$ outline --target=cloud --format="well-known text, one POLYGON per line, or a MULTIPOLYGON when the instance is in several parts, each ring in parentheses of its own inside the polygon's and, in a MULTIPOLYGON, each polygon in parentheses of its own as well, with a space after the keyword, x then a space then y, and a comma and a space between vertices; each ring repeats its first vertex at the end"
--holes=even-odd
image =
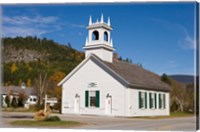
POLYGON ((77 24, 69 24, 73 27, 78 28, 85 28, 85 25, 77 24))
POLYGON ((47 24, 57 22, 55 21, 59 18, 53 16, 45 17, 37 16, 33 17, 23 16, 18 16, 10 17, 7 16, 3 17, 3 22, 9 24, 14 25, 18 25, 31 24, 35 23, 40 24, 47 24))
POLYGON ((59 30, 60 29, 58 25, 54 24, 58 21, 58 17, 52 16, 45 17, 39 16, 29 17, 31 16, 15 16, 11 17, 5 16, 3 18, 3 36, 11 37, 20 36, 40 36, 47 33, 51 32, 55 30, 59 30))
POLYGON ((178 41, 178 44, 181 48, 186 49, 196 49, 196 43, 194 39, 190 36, 186 34, 186 35, 183 39, 178 41))
MULTIPOLYGON (((39 36, 53 32, 62 30, 66 28, 85 28, 85 25, 72 23, 70 22, 65 22, 58 17, 54 16, 42 16, 38 14, 39 15, 33 16, 27 16, 23 15, 15 16, 3 16, 3 36, 9 37, 22 36, 30 36, 34 35, 35 36, 39 36)), ((82 35, 80 32, 79 35, 82 35)))
POLYGON ((18 27, 15 26, 11 27, 3 27, 3 32, 4 36, 14 37, 19 36, 25 37, 26 36, 41 36, 43 34, 47 33, 48 31, 41 29, 34 28, 28 27, 18 27))
POLYGON ((151 20, 155 22, 160 24, 160 25, 164 27, 168 30, 170 30, 174 32, 178 32, 177 31, 180 33, 180 37, 177 43, 178 43, 179 47, 181 47, 183 49, 195 49, 196 47, 194 37, 193 37, 189 34, 187 29, 182 25, 177 23, 170 22, 166 20, 155 18, 151 18, 151 20))

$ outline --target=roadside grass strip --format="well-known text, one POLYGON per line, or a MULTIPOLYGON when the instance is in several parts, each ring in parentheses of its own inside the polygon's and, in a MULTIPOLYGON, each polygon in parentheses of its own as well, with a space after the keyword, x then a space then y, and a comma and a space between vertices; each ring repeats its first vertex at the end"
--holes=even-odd
POLYGON ((11 125, 18 126, 22 126, 37 127, 73 127, 82 125, 85 123, 82 123, 74 121, 42 121, 26 120, 17 120, 10 122, 11 125))

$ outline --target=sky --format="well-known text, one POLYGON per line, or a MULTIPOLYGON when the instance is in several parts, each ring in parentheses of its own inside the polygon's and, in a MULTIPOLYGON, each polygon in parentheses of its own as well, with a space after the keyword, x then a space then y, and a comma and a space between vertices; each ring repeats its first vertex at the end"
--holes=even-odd
POLYGON ((2 5, 2 25, 3 37, 30 36, 36 36, 41 38, 45 37, 61 44, 71 43, 72 47, 80 51, 84 51, 82 47, 84 46, 86 38, 88 34, 87 26, 89 21, 89 17, 91 14, 93 22, 100 19, 102 13, 104 16, 104 21, 107 22, 107 18, 110 17, 112 29, 111 36, 113 41, 113 45, 117 52, 123 59, 130 58, 133 63, 140 64, 145 68, 160 75, 164 73, 169 75, 176 74, 181 74, 194 75, 195 71, 194 65, 195 57, 194 59, 196 49, 195 42, 195 8, 196 4, 195 2, 161 3, 131 3, 89 4, 42 4, 6 5, 2 5))

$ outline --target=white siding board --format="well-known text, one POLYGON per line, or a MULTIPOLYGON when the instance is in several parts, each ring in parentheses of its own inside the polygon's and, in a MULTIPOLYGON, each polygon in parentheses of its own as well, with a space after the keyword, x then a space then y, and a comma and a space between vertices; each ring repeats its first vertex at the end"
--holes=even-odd
POLYGON ((129 88, 130 89, 126 89, 130 92, 130 98, 129 96, 130 104, 128 105, 132 106, 132 110, 131 108, 128 113, 129 113, 129 116, 154 116, 169 115, 169 93, 167 92, 158 91, 148 90, 142 90, 141 88, 141 90, 129 88), (139 109, 139 102, 138 98, 139 94, 138 95, 139 91, 143 92, 147 92, 147 106, 146 110, 145 108, 143 109, 139 109), (149 95, 150 91, 152 93, 157 93, 157 108, 155 109, 150 109, 149 104, 150 106, 149 101, 149 95), (164 109, 159 109, 158 95, 159 93, 167 95, 166 96, 166 108, 164 109))
POLYGON ((124 104, 125 100, 125 87, 111 76, 107 73, 101 68, 92 61, 90 60, 84 64, 78 71, 63 84, 63 90, 62 103, 63 101, 62 109, 62 113, 74 113, 74 100, 76 93, 81 96, 80 97, 80 114, 87 114, 104 115, 105 113, 105 101, 107 93, 109 93, 112 97, 112 115, 122 116, 126 113, 124 104), (85 108, 85 91, 87 90, 99 90, 100 92, 100 108, 85 108), (97 87, 93 88, 88 88, 88 84, 91 82, 95 82, 97 83, 97 87), (68 104, 69 104, 68 108, 66 108, 67 103, 68 104))

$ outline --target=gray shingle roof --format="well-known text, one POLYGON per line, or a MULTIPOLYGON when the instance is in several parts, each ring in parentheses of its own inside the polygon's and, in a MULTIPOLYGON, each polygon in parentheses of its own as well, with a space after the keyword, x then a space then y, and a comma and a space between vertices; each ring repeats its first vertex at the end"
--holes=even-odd
POLYGON ((141 67, 135 64, 131 64, 126 62, 119 61, 115 61, 112 63, 110 63, 100 60, 110 68, 124 79, 129 83, 128 85, 129 87, 138 88, 143 88, 151 90, 157 90, 166 91, 170 91, 170 87, 166 83, 162 82, 160 76, 141 67))
POLYGON ((34 88, 30 88, 22 89, 21 87, 17 86, 2 86, 0 92, 2 94, 9 94, 10 90, 11 92, 12 90, 13 94, 25 93, 27 95, 36 95, 36 90, 35 92, 34 88))

